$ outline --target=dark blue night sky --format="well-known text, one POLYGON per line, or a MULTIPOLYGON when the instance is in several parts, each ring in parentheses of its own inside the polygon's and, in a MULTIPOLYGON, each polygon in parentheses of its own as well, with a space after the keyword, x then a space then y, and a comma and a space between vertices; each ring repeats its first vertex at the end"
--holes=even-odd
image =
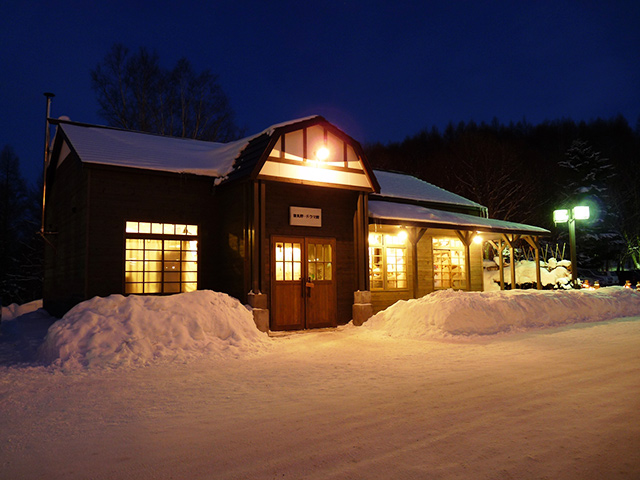
POLYGON ((523 120, 533 123, 563 118, 585 120, 622 114, 634 128, 640 116, 640 1, 496 1, 490 2, 274 1, 97 1, 28 2, 9 0, 0 6, 0 148, 9 143, 23 162, 23 174, 32 181, 41 169, 44 136, 45 90, 56 93, 51 116, 65 115, 80 122, 103 124, 90 83, 90 72, 117 41, 134 50, 141 46, 156 49, 164 66, 172 67, 180 56, 189 58, 196 70, 209 69, 218 75, 236 113, 236 122, 252 135, 275 123, 319 113, 363 143, 399 141, 433 125, 441 129, 450 121, 490 122, 494 117, 504 123, 523 120))

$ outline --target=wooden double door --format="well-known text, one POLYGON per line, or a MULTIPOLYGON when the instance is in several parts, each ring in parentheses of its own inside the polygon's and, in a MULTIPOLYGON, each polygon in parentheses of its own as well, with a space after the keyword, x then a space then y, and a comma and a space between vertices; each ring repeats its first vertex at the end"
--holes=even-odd
POLYGON ((336 292, 336 238, 304 237, 290 237, 274 236, 271 240, 271 330, 288 330, 336 326, 337 299, 336 292))

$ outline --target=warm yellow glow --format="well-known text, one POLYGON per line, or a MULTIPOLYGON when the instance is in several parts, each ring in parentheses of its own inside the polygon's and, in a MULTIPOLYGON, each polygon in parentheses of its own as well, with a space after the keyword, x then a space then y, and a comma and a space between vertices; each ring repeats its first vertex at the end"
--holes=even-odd
POLYGON ((126 238, 125 249, 125 293, 136 293, 140 294, 155 293, 176 293, 196 290, 198 266, 197 253, 197 240, 193 239, 180 240, 166 237, 178 236, 183 238, 187 236, 196 237, 198 230, 197 225, 156 223, 127 221, 125 227, 127 234, 142 234, 143 238, 126 238))
POLYGON ((473 241, 476 244, 482 244, 483 240, 483 239, 479 234, 474 236, 473 241))
POLYGON ((404 230, 402 230, 398 233, 397 238, 400 243, 405 243, 408 237, 408 235, 406 231, 404 230))
POLYGON ((316 158, 321 161, 325 161, 329 157, 330 153, 329 149, 327 147, 323 146, 318 149, 316 153, 316 158))

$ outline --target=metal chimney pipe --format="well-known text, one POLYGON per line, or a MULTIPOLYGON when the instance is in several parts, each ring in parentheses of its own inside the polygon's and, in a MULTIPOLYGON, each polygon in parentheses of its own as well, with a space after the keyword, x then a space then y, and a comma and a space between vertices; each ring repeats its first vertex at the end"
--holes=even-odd
POLYGON ((50 132, 49 128, 50 126, 49 121, 51 105, 51 99, 56 96, 48 91, 43 94, 46 98, 45 134, 45 147, 44 151, 43 174, 43 183, 42 206, 41 236, 45 234, 45 212, 46 190, 47 165, 49 160, 50 140, 50 132))

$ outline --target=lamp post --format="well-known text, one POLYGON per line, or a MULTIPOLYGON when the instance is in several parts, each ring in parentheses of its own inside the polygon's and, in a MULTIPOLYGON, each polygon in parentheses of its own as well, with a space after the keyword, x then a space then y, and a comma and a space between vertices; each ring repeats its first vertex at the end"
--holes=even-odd
POLYGON ((577 220, 584 220, 589 219, 590 213, 588 206, 577 206, 570 209, 561 209, 553 211, 553 219, 555 224, 560 223, 568 223, 569 229, 572 278, 572 285, 575 289, 577 285, 577 264, 576 245, 575 222, 577 220))

